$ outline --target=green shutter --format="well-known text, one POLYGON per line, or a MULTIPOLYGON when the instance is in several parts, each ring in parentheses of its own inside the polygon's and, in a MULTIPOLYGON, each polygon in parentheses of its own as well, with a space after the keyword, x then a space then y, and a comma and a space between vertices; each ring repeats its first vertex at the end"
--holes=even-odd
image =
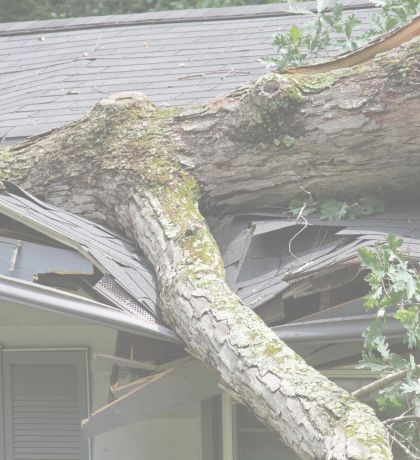
POLYGON ((5 440, 6 459, 11 460, 88 460, 88 443, 82 436, 80 430, 80 421, 87 417, 86 371, 85 352, 81 351, 3 351, 3 380, 5 440))

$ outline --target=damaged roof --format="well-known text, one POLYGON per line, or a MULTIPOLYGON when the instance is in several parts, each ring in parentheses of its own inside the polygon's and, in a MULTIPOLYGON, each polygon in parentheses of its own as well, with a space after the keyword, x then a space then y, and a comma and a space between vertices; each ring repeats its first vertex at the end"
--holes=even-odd
POLYGON ((9 194, 0 196, 0 212, 32 228, 53 238, 76 250, 93 263, 104 275, 94 287, 100 294, 108 299, 122 310, 153 323, 159 323, 161 316, 159 308, 159 295, 155 275, 139 250, 125 237, 110 229, 67 212, 41 201, 17 186, 7 181, 2 181, 9 194))
MULTIPOLYGON (((230 288, 269 325, 273 326, 274 332, 287 342, 307 343, 328 342, 337 337, 337 331, 352 327, 349 340, 360 340, 360 332, 368 319, 363 304, 362 294, 337 302, 323 310, 312 295, 349 285, 365 270, 358 259, 357 248, 373 249, 378 240, 383 242, 390 231, 404 239, 403 250, 412 262, 420 262, 420 206, 412 206, 402 211, 400 206, 388 208, 387 213, 372 215, 352 220, 324 221, 316 215, 306 218, 307 224, 283 213, 270 211, 207 219, 210 229, 220 249, 225 266, 227 281, 230 288), (310 309, 291 318, 284 314, 284 301, 306 297, 310 298, 310 309)), ((112 230, 67 212, 41 201, 10 182, 3 181, 9 194, 0 196, 0 212, 65 245, 76 250, 102 272, 102 278, 92 287, 121 311, 154 324, 167 335, 170 331, 162 326, 159 305, 159 292, 155 275, 138 249, 125 237, 112 230)), ((403 336, 404 330, 396 326, 394 337, 403 336)), ((57 273, 64 270, 61 265, 54 268, 57 273)), ((78 261, 79 270, 88 271, 88 266, 82 269, 78 261)), ((6 237, 3 242, 10 246, 6 237)))
MULTIPOLYGON (((83 18, 0 24, 0 135, 4 143, 14 143, 26 137, 62 126, 79 118, 91 109, 100 99, 108 94, 124 91, 139 91, 145 93, 156 106, 180 106, 203 101, 215 96, 232 91, 245 82, 259 77, 267 71, 258 59, 265 55, 275 55, 271 36, 279 30, 286 30, 296 23, 306 21, 308 17, 287 12, 285 4, 270 4, 238 7, 173 11, 116 16, 83 18)), ((344 10, 355 13, 362 23, 354 33, 360 33, 370 27, 366 16, 376 9, 366 0, 343 0, 344 10)), ((305 2, 303 7, 316 10, 316 2, 305 2)))
POLYGON ((400 206, 395 206, 383 214, 372 215, 352 220, 325 221, 320 219, 318 215, 306 217, 307 227, 303 221, 279 212, 263 212, 226 217, 220 220, 215 218, 208 219, 211 230, 221 251, 225 267, 228 285, 243 301, 268 323, 280 318, 283 310, 282 300, 291 296, 297 298, 345 285, 353 281, 363 269, 359 264, 357 248, 373 249, 378 240, 384 242, 387 235, 391 232, 404 239, 403 250, 409 260, 420 261, 420 207, 411 207, 402 211, 400 206))

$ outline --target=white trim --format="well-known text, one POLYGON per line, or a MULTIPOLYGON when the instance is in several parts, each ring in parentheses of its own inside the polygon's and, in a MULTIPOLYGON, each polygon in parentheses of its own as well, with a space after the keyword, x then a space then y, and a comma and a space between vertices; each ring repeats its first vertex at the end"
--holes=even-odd
POLYGON ((222 427, 223 449, 222 448, 223 456, 223 460, 234 460, 234 448, 233 425, 233 413, 232 409, 231 398, 229 394, 223 391, 222 396, 222 427))
MULTIPOLYGON (((91 413, 90 392, 89 369, 89 361, 88 350, 89 349, 85 348, 85 356, 86 374, 87 396, 87 413, 89 417, 91 413)), ((92 460, 92 438, 88 438, 88 456, 89 460, 92 460)))
POLYGON ((347 366, 342 366, 335 368, 320 370, 319 372, 323 375, 329 378, 334 378, 357 379, 369 379, 376 380, 380 374, 379 372, 372 372, 368 369, 356 369, 354 365, 345 365, 347 366))
POLYGON ((199 412, 199 418, 198 416, 199 424, 199 446, 200 444, 199 460, 202 460, 203 451, 202 444, 202 405, 200 400, 198 404, 199 412))
POLYGON ((3 349, 0 343, 0 460, 5 460, 5 431, 4 427, 5 423, 4 416, 4 412, 3 389, 3 372, 2 353, 3 349))

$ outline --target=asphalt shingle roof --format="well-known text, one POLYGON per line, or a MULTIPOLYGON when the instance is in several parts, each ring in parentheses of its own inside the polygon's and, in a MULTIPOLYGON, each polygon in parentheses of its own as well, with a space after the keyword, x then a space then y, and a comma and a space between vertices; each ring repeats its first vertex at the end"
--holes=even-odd
MULTIPOLYGON (((79 118, 93 107, 96 102, 109 93, 125 91, 142 91, 157 105, 180 106, 202 101, 214 96, 231 91, 244 82, 255 79, 267 72, 258 59, 264 55, 273 55, 272 36, 278 29, 286 29, 298 22, 306 20, 304 16, 291 15, 284 10, 285 3, 228 8, 174 11, 121 16, 99 17, 0 24, 0 137, 6 144, 63 125, 79 118)), ((344 2, 345 9, 357 11, 357 15, 362 21, 362 29, 367 27, 367 15, 373 8, 364 0, 348 0, 344 2)), ((304 3, 306 8, 315 9, 316 3, 304 3)))
MULTIPOLYGON (((347 271, 343 274, 343 284, 352 281, 360 271, 357 249, 362 247, 373 251, 377 240, 384 242, 390 231, 405 240, 401 249, 411 261, 420 261, 420 207, 414 206, 402 211, 400 206, 395 205, 387 209, 386 213, 363 217, 355 220, 342 219, 330 222, 311 216, 306 218, 308 226, 304 229, 304 221, 276 212, 266 212, 228 216, 220 220, 215 218, 208 218, 210 228, 220 249, 226 272, 227 284, 244 302, 259 314, 264 314, 264 309, 273 307, 270 301, 276 298, 291 286, 290 282, 300 282, 311 274, 325 272, 330 269, 335 272, 340 268, 347 271)), ((306 286, 308 293, 314 291, 317 283, 311 280, 312 286, 306 286)), ((294 292, 295 296, 305 295, 305 291, 294 292)), ((336 279, 337 284, 342 281, 336 279)))
POLYGON ((155 275, 148 265, 144 257, 130 242, 127 238, 110 229, 82 218, 39 200, 35 197, 11 183, 4 181, 4 185, 9 190, 9 194, 0 196, 0 213, 4 213, 25 224, 57 239, 64 238, 63 243, 69 245, 87 257, 105 274, 107 279, 105 283, 112 284, 116 283, 124 289, 135 300, 128 311, 137 316, 153 322, 155 317, 160 318, 161 314, 159 308, 159 295, 155 275))

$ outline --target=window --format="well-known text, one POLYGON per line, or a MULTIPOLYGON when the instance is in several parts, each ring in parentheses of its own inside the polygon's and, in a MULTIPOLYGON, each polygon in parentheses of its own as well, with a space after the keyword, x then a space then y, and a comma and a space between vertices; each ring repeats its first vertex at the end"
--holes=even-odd
POLYGON ((3 397, 3 419, 0 423, 0 441, 5 450, 0 452, 0 459, 15 460, 89 460, 88 443, 80 433, 80 421, 88 416, 86 368, 86 351, 75 351, 3 350, 1 354, 2 391, 3 397))

